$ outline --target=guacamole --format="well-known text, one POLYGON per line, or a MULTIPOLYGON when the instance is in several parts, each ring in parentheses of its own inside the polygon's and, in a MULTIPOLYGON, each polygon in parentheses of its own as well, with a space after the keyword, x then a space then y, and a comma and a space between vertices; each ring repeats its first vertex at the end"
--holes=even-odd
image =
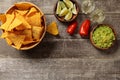
POLYGON ((107 48, 111 47, 112 44, 115 39, 115 36, 112 29, 109 27, 105 25, 102 25, 98 27, 94 30, 92 37, 93 38, 93 42, 95 43, 95 45, 101 48, 107 48))

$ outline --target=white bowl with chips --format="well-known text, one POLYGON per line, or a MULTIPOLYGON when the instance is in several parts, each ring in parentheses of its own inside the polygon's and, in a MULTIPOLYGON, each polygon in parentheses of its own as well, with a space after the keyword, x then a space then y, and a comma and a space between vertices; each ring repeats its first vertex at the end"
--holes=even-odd
POLYGON ((7 33, 9 37, 5 37, 7 38, 4 37, 6 40, 8 44, 15 48, 19 50, 27 50, 32 48, 38 45, 44 37, 46 32, 46 25, 45 16, 43 12, 34 4, 29 2, 18 2, 20 3, 16 3, 11 7, 7 10, 6 14, 9 14, 14 15, 14 19, 13 20, 9 26, 11 28, 7 28, 7 30, 5 31, 6 30, 2 29, 4 34, 5 33, 7 31, 6 35, 7 33), (8 41, 12 41, 12 43, 10 42, 8 41), (14 26, 17 25, 16 27, 14 26), (9 31, 10 29, 10 33, 9 31))

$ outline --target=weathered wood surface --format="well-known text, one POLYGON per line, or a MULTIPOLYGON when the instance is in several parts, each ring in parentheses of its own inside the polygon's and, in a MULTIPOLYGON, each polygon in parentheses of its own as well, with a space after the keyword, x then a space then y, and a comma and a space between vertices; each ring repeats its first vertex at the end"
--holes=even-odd
MULTIPOLYGON (((102 51, 98 50, 92 46, 89 40, 90 39, 82 39, 77 32, 78 32, 77 30, 74 36, 69 36, 66 32, 66 28, 68 24, 65 24, 60 22, 54 17, 53 12, 54 4, 55 4, 57 0, 0 0, 0 13, 4 13, 10 6, 16 2, 25 1, 29 1, 35 4, 42 9, 43 13, 44 12, 46 16, 47 25, 48 24, 52 21, 57 21, 60 34, 60 36, 58 37, 51 36, 50 34, 46 34, 46 35, 41 44, 34 48, 30 50, 26 51, 18 51, 8 46, 4 40, 0 40, 0 80, 120 80, 120 28, 120 0, 95 0, 96 6, 104 10, 106 15, 106 18, 104 22, 105 23, 112 24, 117 33, 118 41, 118 42, 115 47, 107 51, 102 51)), ((80 25, 83 20, 87 18, 87 16, 83 14, 82 15, 81 11, 77 19, 80 25)), ((77 0, 80 6, 82 0, 77 0)), ((78 28, 79 30, 79 25, 78 28)))
POLYGON ((120 80, 120 60, 108 59, 102 59, 104 60, 96 59, 77 59, 58 59, 12 59, 6 58, 8 59, 1 59, 0 62, 1 63, 0 68, 0 76, 1 80, 120 80))

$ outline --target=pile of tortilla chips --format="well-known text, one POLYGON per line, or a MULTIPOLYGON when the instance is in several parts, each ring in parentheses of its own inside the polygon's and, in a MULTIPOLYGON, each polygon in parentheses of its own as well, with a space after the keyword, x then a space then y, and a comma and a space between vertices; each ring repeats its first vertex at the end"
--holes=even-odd
POLYGON ((0 21, 2 22, 2 26, 1 24, 0 28, 3 32, 1 36, 1 38, 4 38, 9 45, 13 46, 17 49, 19 50, 24 47, 28 46, 28 47, 33 44, 36 44, 40 39, 43 34, 45 26, 43 19, 43 13, 39 11, 36 7, 28 3, 16 3, 13 7, 8 10, 6 14, 0 14, 0 21))

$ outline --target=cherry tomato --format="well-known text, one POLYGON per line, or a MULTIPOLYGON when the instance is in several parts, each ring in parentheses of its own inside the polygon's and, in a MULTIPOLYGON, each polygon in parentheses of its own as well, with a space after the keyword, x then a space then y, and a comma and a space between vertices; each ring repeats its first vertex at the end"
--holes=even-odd
POLYGON ((68 27, 66 31, 68 32, 66 33, 70 33, 68 34, 73 35, 76 28, 77 28, 77 23, 78 25, 77 21, 75 21, 71 23, 68 27))
POLYGON ((86 19, 88 20, 83 21, 83 22, 80 27, 79 33, 81 36, 82 37, 88 37, 89 36, 90 24, 90 20, 86 19))

